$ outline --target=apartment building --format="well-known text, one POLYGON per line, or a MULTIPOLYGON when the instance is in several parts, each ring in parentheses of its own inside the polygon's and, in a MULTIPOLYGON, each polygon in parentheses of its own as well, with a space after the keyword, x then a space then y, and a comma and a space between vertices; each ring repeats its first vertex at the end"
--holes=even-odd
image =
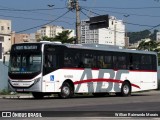
POLYGON ((72 31, 69 36, 70 37, 75 37, 75 31, 72 29, 64 29, 64 28, 60 26, 51 25, 47 25, 42 27, 40 27, 42 28, 38 30, 36 34, 36 38, 39 39, 45 36, 54 38, 57 34, 58 36, 58 33, 62 33, 62 31, 66 31, 67 30, 72 31))
POLYGON ((81 23, 81 43, 88 43, 105 44, 110 45, 125 46, 125 25, 124 25, 122 20, 117 20, 115 17, 111 16, 109 18, 109 27, 107 28, 102 28, 98 29, 90 30, 89 25, 89 20, 82 20, 81 23))
POLYGON ((10 50, 11 46, 11 20, 6 20, 0 19, 0 44, 1 48, 0 46, 1 51, 1 55, 3 53, 4 54, 10 50))
POLYGON ((12 32, 11 39, 11 44, 19 43, 28 42, 37 42, 36 38, 36 34, 34 33, 26 34, 28 33, 23 34, 25 33, 22 34, 19 34, 18 32, 18 34, 14 32, 12 32))
POLYGON ((12 44, 25 42, 29 42, 29 34, 18 34, 14 33, 16 34, 12 34, 12 44))
POLYGON ((59 34, 57 33, 61 33, 63 31, 63 27, 59 26, 50 25, 46 25, 46 26, 41 27, 41 29, 36 32, 39 33, 41 37, 47 36, 48 37, 53 37, 53 38, 57 35, 59 34))

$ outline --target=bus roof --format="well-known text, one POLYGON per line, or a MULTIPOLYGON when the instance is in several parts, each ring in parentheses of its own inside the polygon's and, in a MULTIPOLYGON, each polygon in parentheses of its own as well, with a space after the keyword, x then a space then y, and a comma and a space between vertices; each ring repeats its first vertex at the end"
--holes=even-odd
POLYGON ((126 49, 120 46, 109 45, 99 44, 65 44, 67 43, 63 44, 59 42, 48 42, 44 41, 46 42, 42 42, 28 43, 17 43, 20 44, 45 44, 54 45, 63 46, 69 48, 82 49, 95 50, 108 51, 119 52, 134 53, 153 54, 157 55, 157 54, 156 52, 148 51, 140 50, 136 50, 126 49))
POLYGON ((123 52, 132 53, 136 53, 151 54, 156 54, 154 55, 158 54, 156 52, 148 51, 140 50, 136 50, 126 49, 120 46, 109 45, 97 44, 61 44, 69 48, 72 48, 85 49, 95 50, 108 51, 123 52))

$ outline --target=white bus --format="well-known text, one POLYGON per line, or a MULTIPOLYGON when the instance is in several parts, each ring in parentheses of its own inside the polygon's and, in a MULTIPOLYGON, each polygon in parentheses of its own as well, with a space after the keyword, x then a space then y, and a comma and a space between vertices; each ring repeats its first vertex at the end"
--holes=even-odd
POLYGON ((36 98, 42 98, 46 95, 54 94, 58 94, 62 98, 71 98, 74 94, 83 93, 91 93, 95 96, 104 96, 109 93, 115 93, 116 95, 127 96, 131 95, 131 92, 142 91, 146 90, 157 89, 157 54, 153 52, 145 51, 130 50, 117 48, 112 47, 104 45, 86 44, 60 44, 48 42, 41 42, 39 43, 28 43, 14 44, 11 49, 10 56, 9 70, 8 74, 9 78, 8 81, 10 90, 18 92, 30 92, 36 98))

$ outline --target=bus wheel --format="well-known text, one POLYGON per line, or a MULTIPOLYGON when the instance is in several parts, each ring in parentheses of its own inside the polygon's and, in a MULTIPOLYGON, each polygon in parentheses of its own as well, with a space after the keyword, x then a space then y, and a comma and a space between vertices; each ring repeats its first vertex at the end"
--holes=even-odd
POLYGON ((44 94, 40 92, 32 92, 33 97, 36 99, 42 99, 44 96, 44 94))
POLYGON ((125 82, 122 84, 121 91, 121 95, 124 96, 130 96, 131 94, 131 87, 129 83, 130 82, 125 82))
POLYGON ((65 82, 62 84, 61 91, 58 95, 60 98, 65 98, 63 99, 68 98, 72 97, 74 92, 73 93, 73 88, 71 86, 68 82, 65 82))

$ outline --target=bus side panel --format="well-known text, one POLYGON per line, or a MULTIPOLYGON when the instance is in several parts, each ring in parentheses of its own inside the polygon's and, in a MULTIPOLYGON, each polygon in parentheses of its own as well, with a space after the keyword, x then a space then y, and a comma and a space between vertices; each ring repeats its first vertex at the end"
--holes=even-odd
POLYGON ((140 73, 144 75, 141 76, 141 87, 142 85, 141 90, 155 89, 157 89, 157 72, 144 72, 140 73))
POLYGON ((74 84, 76 81, 80 81, 82 78, 83 76, 85 80, 86 79, 87 79, 85 75, 83 75, 83 70, 77 70, 79 69, 73 70, 75 69, 70 69, 64 68, 66 69, 60 69, 50 73, 44 76, 43 77, 43 92, 53 92, 53 93, 55 92, 56 93, 61 91, 61 87, 64 81, 66 80, 70 80, 72 81, 75 86, 75 94, 76 92, 78 93, 83 92, 81 93, 85 92, 89 92, 88 86, 89 85, 85 83, 81 84, 74 84))
POLYGON ((152 89, 156 89, 157 87, 157 73, 155 72, 136 71, 132 70, 133 71, 125 70, 121 70, 115 71, 111 69, 97 69, 99 70, 72 68, 63 68, 65 69, 60 69, 48 74, 43 77, 43 92, 60 92, 61 89, 60 89, 62 85, 65 80, 70 80, 73 82, 75 90, 74 92, 77 93, 85 93, 104 92, 120 92, 121 90, 122 82, 123 84, 124 80, 128 80, 131 84, 132 90, 132 92, 146 90, 152 89))
POLYGON ((155 72, 135 71, 130 71, 130 73, 128 79, 131 83, 132 87, 132 92, 147 90, 156 89, 157 87, 157 73, 155 72))
MULTIPOLYGON (((43 84, 42 89, 43 87, 43 92, 57 92, 55 90, 55 86, 60 86, 56 83, 58 83, 58 81, 54 79, 56 79, 56 75, 58 71, 53 71, 55 72, 52 72, 44 76, 43 77, 43 84)), ((58 75, 57 74, 57 76, 58 76, 58 75)), ((58 90, 58 92, 59 92, 59 91, 58 90)))

